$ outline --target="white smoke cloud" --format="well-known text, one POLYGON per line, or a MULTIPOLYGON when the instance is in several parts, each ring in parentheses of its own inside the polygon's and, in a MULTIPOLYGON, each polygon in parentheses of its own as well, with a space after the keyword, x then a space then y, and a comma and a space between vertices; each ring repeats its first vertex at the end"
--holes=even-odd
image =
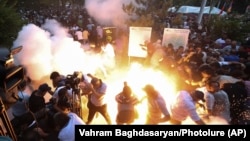
POLYGON ((24 26, 20 32, 19 33, 17 38, 14 43, 14 47, 18 46, 22 46, 23 47, 21 51, 17 54, 14 57, 15 63, 18 65, 22 65, 28 68, 27 70, 27 74, 31 77, 35 79, 39 79, 46 73, 50 72, 52 69, 50 62, 51 56, 52 58, 50 49, 51 45, 50 34, 44 30, 33 24, 29 24, 25 26, 24 26), (31 71, 35 69, 40 71, 31 71))
POLYGON ((134 0, 86 0, 85 5, 86 8, 90 16, 94 18, 97 22, 103 25, 111 26, 124 27, 125 27, 125 22, 128 17, 128 15, 123 11, 122 6, 123 4, 127 4, 134 0))
POLYGON ((60 72, 63 74, 71 74, 75 71, 82 70, 84 62, 83 61, 84 53, 81 47, 79 42, 73 40, 66 29, 60 25, 57 21, 53 20, 46 20, 45 24, 40 27, 36 26, 37 25, 31 24, 25 25, 19 33, 17 38, 13 44, 14 47, 21 46, 23 47, 21 51, 14 55, 15 65, 23 65, 27 71, 27 75, 33 80, 39 81, 44 77, 48 75, 55 70, 60 72))

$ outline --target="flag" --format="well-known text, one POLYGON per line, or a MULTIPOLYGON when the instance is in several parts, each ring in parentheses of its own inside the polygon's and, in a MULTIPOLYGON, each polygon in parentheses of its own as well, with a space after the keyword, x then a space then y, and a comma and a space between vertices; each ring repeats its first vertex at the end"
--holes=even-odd
POLYGON ((233 0, 232 0, 227 11, 229 14, 231 12, 232 8, 233 0))

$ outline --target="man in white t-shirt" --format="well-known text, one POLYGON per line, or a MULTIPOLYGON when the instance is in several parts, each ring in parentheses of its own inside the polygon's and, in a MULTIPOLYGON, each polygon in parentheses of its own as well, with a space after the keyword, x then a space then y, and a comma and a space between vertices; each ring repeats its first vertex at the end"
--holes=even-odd
POLYGON ((200 91, 195 90, 190 92, 185 90, 181 90, 183 91, 179 91, 175 98, 175 100, 171 105, 170 110, 171 108, 171 123, 174 124, 182 124, 182 122, 186 120, 189 116, 190 117, 192 121, 199 125, 205 125, 205 123, 201 118, 197 112, 196 109, 196 105, 200 100, 204 102, 205 102, 204 95, 204 93, 200 91))
POLYGON ((87 106, 89 110, 88 119, 89 120, 85 123, 87 124, 91 124, 92 120, 93 120, 96 113, 100 113, 104 118, 106 120, 107 124, 111 124, 111 119, 107 109, 107 101, 105 100, 107 89, 107 84, 105 83, 100 79, 95 77, 90 74, 86 74, 91 78, 91 82, 90 87, 91 91, 89 95, 88 96, 88 102, 87 106))
POLYGON ((70 111, 70 105, 67 100, 61 99, 60 99, 57 104, 57 105, 61 110, 61 112, 56 113, 54 116, 54 120, 56 127, 57 130, 59 130, 58 139, 61 141, 75 141, 75 125, 85 125, 84 121, 75 113, 70 111))
POLYGON ((77 41, 81 43, 82 45, 83 43, 83 33, 81 28, 79 29, 75 32, 75 34, 77 41))

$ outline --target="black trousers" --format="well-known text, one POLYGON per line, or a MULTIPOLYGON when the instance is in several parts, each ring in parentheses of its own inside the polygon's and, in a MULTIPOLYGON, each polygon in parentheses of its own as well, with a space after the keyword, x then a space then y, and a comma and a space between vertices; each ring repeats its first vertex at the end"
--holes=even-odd
POLYGON ((107 111, 107 104, 105 104, 101 106, 95 106, 90 100, 90 98, 87 105, 89 110, 88 118, 88 122, 87 120, 86 124, 90 124, 92 121, 96 113, 99 112, 105 119, 108 124, 111 124, 111 120, 109 115, 107 111))

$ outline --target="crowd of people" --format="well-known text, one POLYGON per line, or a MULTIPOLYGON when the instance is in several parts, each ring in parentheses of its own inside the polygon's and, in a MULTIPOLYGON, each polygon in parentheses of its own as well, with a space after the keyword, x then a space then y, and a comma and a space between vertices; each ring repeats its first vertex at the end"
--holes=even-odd
MULTIPOLYGON (((214 117, 219 117, 225 120, 227 124, 234 125, 250 125, 250 53, 248 44, 240 43, 224 34, 218 40, 212 40, 205 31, 194 31, 190 33, 187 47, 181 46, 176 48, 170 43, 166 46, 162 46, 161 40, 144 42, 148 53, 142 64, 143 66, 159 70, 166 74, 171 74, 177 77, 176 82, 177 85, 175 98, 171 103, 167 103, 162 92, 156 89, 153 84, 146 84, 143 88, 145 95, 142 99, 138 98, 128 82, 124 82, 123 89, 114 98, 117 103, 117 110, 116 123, 112 123, 111 116, 107 109, 108 102, 104 100, 109 86, 104 79, 99 78, 92 74, 83 74, 78 84, 80 89, 78 97, 74 98, 72 85, 68 85, 68 79, 57 71, 51 72, 50 79, 53 85, 53 88, 48 85, 48 82, 41 83, 38 88, 33 90, 29 95, 25 91, 29 81, 25 79, 18 86, 19 91, 18 93, 19 99, 12 108, 14 117, 12 123, 16 133, 20 136, 20 140, 26 141, 43 139, 46 140, 74 141, 74 125, 91 125, 96 115, 101 114, 105 120, 107 124, 120 124, 125 125, 133 124, 136 119, 141 113, 135 107, 144 101, 147 101, 147 114, 145 124, 161 124, 167 123, 179 125, 189 118, 197 125, 205 125, 208 119, 214 117), (88 109, 87 120, 82 119, 80 112, 75 112, 81 108, 77 102, 83 95, 86 99, 86 105, 88 109), (49 92, 52 96, 49 104, 45 102, 44 95, 49 92), (201 107, 204 112, 201 116, 198 111, 201 107)), ((91 21, 86 11, 79 11, 73 16, 68 8, 65 12, 57 12, 52 10, 38 11, 21 11, 25 19, 27 19, 32 23, 41 25, 44 21, 48 17, 57 19, 74 31, 73 37, 79 29, 91 31, 95 23, 91 21), (76 25, 80 27, 75 28, 76 25), (48 13, 43 12, 48 11, 48 13)), ((82 37, 75 39, 84 44, 88 44, 88 39, 82 37)), ((189 24, 185 21, 186 26, 189 24)), ((96 42, 99 39, 95 38, 96 42)))

